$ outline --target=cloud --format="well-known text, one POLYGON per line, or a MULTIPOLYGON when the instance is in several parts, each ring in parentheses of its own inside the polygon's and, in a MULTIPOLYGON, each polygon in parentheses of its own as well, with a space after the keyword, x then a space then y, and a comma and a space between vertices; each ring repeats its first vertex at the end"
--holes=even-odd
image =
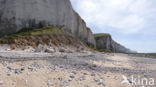
POLYGON ((75 9, 87 23, 88 26, 94 25, 94 26, 98 27, 97 32, 100 31, 106 32, 108 27, 110 27, 112 30, 117 31, 124 34, 130 34, 137 33, 142 30, 150 24, 151 19, 154 20, 156 20, 154 16, 156 15, 156 12, 154 7, 151 6, 155 6, 153 2, 155 1, 153 0, 71 0, 71 1, 73 4, 75 9))
POLYGON ((86 22, 89 27, 91 28, 94 33, 110 33, 112 36, 114 40, 127 47, 135 50, 139 52, 156 52, 156 45, 155 47, 156 41, 156 16, 156 4, 155 6, 156 0, 71 0, 72 4, 74 8, 86 22))

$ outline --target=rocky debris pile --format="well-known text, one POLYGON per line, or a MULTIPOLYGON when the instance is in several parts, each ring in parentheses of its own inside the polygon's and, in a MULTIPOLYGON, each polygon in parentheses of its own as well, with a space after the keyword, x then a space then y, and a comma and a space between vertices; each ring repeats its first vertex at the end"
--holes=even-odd
POLYGON ((19 48, 13 49, 12 48, 10 45, 4 45, 6 44, 0 46, 0 52, 20 52, 31 53, 29 52, 36 53, 73 53, 74 52, 87 53, 91 51, 94 51, 84 46, 80 45, 78 47, 70 46, 72 45, 66 46, 59 46, 61 47, 55 46, 51 46, 39 44, 37 47, 27 46, 23 46, 19 48))

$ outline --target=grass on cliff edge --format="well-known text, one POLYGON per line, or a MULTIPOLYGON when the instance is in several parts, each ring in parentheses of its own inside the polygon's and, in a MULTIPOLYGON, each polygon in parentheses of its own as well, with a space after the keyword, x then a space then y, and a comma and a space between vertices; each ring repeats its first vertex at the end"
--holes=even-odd
POLYGON ((0 42, 2 43, 6 43, 10 40, 11 40, 22 37, 29 36, 41 35, 50 34, 64 34, 64 32, 60 29, 56 27, 52 26, 48 26, 46 27, 45 27, 37 29, 29 30, 31 29, 23 29, 20 31, 14 34, 7 35, 3 37, 0 37, 0 42))
POLYGON ((95 39, 97 37, 107 36, 110 36, 110 34, 106 33, 97 33, 99 34, 94 34, 95 39))

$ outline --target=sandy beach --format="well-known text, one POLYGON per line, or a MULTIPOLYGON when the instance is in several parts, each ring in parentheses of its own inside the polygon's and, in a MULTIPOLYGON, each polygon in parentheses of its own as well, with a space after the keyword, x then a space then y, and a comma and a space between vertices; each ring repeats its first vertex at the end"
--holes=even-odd
MULTIPOLYGON (((139 57, 129 56, 126 54, 101 53, 97 52, 94 53, 90 52, 82 53, 78 52, 72 53, 34 53, 12 52, 1 52, 0 55, 0 87, 139 87, 143 87, 143 85, 136 85, 132 84, 132 81, 130 81, 131 76, 132 76, 136 77, 134 78, 141 77, 137 79, 147 78, 148 81, 151 78, 156 79, 156 59, 146 58, 139 57), (124 80, 123 76, 127 77, 129 82, 131 85, 129 86, 127 82, 122 84, 123 79, 124 80)), ((156 87, 155 83, 154 85, 148 87, 156 87)))

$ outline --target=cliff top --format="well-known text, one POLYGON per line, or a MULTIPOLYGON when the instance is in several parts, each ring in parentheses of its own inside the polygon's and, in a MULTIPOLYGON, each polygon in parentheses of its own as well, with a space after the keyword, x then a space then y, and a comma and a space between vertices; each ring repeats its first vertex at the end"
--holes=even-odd
POLYGON ((108 33, 96 33, 98 34, 94 34, 95 39, 97 37, 101 37, 112 36, 108 33))
POLYGON ((23 29, 20 31, 16 33, 4 36, 5 37, 0 37, 0 42, 2 43, 6 43, 11 40, 18 38, 20 38, 28 36, 44 35, 49 34, 63 34, 64 32, 60 29, 56 27, 52 26, 48 26, 46 27, 45 27, 37 29, 32 30, 28 29, 23 29))
POLYGON ((71 36, 64 32, 59 28, 52 26, 48 26, 46 27, 45 27, 37 29, 32 30, 30 29, 24 29, 14 34, 12 34, 2 37, 0 37, 0 44, 9 44, 11 47, 11 49, 22 48, 20 47, 28 46, 32 46, 34 48, 38 47, 40 45, 52 46, 61 47, 69 46, 80 47, 82 46, 83 47, 85 46, 81 41, 71 36))

